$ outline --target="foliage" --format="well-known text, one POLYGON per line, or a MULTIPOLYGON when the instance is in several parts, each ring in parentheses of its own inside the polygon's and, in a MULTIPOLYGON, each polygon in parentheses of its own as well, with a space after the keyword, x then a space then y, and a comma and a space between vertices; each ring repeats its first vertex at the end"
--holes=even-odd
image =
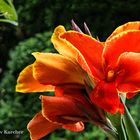
POLYGON ((69 131, 70 130, 63 130, 61 129, 56 131, 49 136, 47 136, 41 140, 48 140, 49 137, 49 140, 53 140, 57 138, 57 140, 73 140, 71 139, 76 140, 94 140, 92 139, 104 140, 105 138, 105 136, 103 132, 98 128, 89 124, 86 124, 85 131, 83 132, 78 133, 69 131))
POLYGON ((32 52, 39 51, 44 51, 42 50, 48 51, 48 52, 53 50, 53 47, 51 47, 50 38, 52 33, 50 32, 46 32, 42 34, 35 34, 37 35, 33 38, 31 38, 19 43, 17 47, 13 50, 10 51, 10 57, 12 61, 9 61, 8 64, 8 68, 14 72, 19 72, 19 70, 21 70, 26 66, 28 65, 26 64, 32 63, 34 59, 33 58, 31 55, 32 52))
POLYGON ((3 15, 5 18, 6 19, 0 19, 1 22, 5 22, 10 23, 14 25, 18 25, 17 21, 18 19, 15 8, 14 9, 14 5, 13 5, 11 0, 0 0, 0 11, 3 15))
POLYGON ((140 1, 130 0, 126 2, 126 1, 117 0, 119 1, 106 0, 104 1, 102 0, 95 1, 87 0, 67 0, 66 4, 64 0, 24 0, 25 1, 21 0, 19 1, 15 1, 16 8, 19 16, 19 23, 20 21, 22 30, 24 27, 24 31, 29 35, 30 33, 30 35, 36 32, 40 32, 44 30, 53 30, 57 25, 61 24, 66 26, 70 26, 70 20, 73 19, 81 26, 84 21, 88 24, 91 30, 95 36, 97 35, 101 39, 105 39, 117 26, 132 20, 139 20, 139 11, 140 1), (129 7, 126 7, 126 3, 127 5, 129 7))
POLYGON ((139 116, 140 112, 140 108, 139 110, 140 102, 140 98, 139 94, 137 95, 136 96, 133 101, 128 101, 128 103, 130 110, 131 113, 140 131, 140 114, 139 116))
MULTIPOLYGON (((27 95, 16 93, 15 92, 16 78, 15 74, 16 75, 28 64, 32 63, 34 59, 31 54, 32 52, 44 50, 42 51, 53 51, 53 48, 49 48, 46 46, 51 46, 50 43, 50 38, 51 34, 50 32, 46 32, 41 34, 37 34, 33 37, 19 43, 14 49, 10 51, 10 59, 8 62, 8 70, 5 72, 0 84, 0 95, 1 99, 0 106, 0 125, 2 130, 23 130, 24 134, 20 140, 29 139, 29 135, 27 131, 26 126, 29 121, 34 115, 34 114, 40 110, 40 106, 39 95, 41 94, 31 94, 27 95)), ((15 139, 15 137, 12 138, 15 139)))

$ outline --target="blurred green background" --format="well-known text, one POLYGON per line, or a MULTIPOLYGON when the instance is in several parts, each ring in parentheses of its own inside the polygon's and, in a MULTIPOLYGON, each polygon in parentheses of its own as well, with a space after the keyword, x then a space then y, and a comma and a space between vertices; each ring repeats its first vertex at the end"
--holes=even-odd
MULTIPOLYGON (((83 29, 83 22, 86 22, 91 31, 93 36, 98 38, 103 42, 109 36, 114 29, 120 25, 130 21, 135 21, 140 20, 140 0, 123 0, 125 1, 119 0, 114 1, 110 0, 97 0, 99 1, 91 0, 30 0, 14 0, 14 4, 19 18, 19 27, 4 23, 0 23, 0 130, 20 130, 25 132, 21 135, 0 135, 0 140, 29 140, 29 134, 26 128, 27 124, 34 115, 41 109, 39 97, 40 93, 23 94, 19 93, 15 93, 16 80, 19 73, 23 68, 34 61, 34 59, 31 54, 32 52, 37 51, 42 51, 49 52, 55 51, 50 41, 50 38, 54 29, 58 25, 64 25, 68 29, 72 28, 70 22, 72 18, 78 24, 81 29, 83 29)), ((103 140, 107 139, 102 131, 96 127, 86 124, 86 130, 81 133, 74 133, 67 130, 58 130, 44 138, 43 140, 94 140, 103 140)), ((127 106, 128 106, 140 130, 140 108, 139 110, 140 102, 140 96, 138 95, 130 101, 127 101, 127 106)))

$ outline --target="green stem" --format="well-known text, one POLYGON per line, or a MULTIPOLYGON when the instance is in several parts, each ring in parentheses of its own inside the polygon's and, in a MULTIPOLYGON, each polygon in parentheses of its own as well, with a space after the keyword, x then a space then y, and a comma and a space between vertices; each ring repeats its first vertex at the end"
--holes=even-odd
POLYGON ((118 137, 118 136, 113 130, 108 128, 109 127, 103 127, 105 128, 102 127, 103 130, 106 134, 110 140, 119 140, 118 137))
POLYGON ((123 116, 123 120, 126 130, 129 140, 140 140, 140 133, 133 119, 126 106, 124 104, 125 110, 125 114, 123 116))
POLYGON ((118 134, 119 140, 127 140, 127 138, 125 130, 122 122, 121 121, 121 125, 117 126, 116 127, 118 134))

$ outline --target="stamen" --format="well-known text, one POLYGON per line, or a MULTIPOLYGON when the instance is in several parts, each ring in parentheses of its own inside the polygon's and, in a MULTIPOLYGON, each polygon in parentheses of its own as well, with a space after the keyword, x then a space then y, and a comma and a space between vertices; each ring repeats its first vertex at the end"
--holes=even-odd
POLYGON ((85 32, 86 34, 92 36, 92 35, 86 23, 84 21, 84 26, 85 32))
POLYGON ((113 70, 109 70, 111 71, 108 71, 107 75, 107 79, 108 81, 112 81, 114 77, 115 73, 113 70))
POLYGON ((81 33, 83 33, 76 23, 73 21, 75 20, 71 20, 72 28, 72 29, 81 33))

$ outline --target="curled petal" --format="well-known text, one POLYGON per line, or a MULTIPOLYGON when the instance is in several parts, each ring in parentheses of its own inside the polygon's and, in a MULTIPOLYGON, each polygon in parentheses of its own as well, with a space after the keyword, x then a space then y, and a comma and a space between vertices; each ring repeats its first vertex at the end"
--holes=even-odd
POLYGON ((42 106, 42 113, 45 118, 53 122, 57 122, 63 124, 68 124, 75 123, 81 120, 82 121, 85 117, 82 111, 83 110, 80 110, 77 106, 77 102, 74 100, 70 98, 66 97, 55 97, 45 96, 41 96, 42 106))
POLYGON ((55 90, 55 95, 58 96, 62 96, 70 98, 75 100, 76 102, 77 107, 81 110, 83 111, 83 113, 87 118, 87 120, 84 120, 90 122, 91 120, 95 122, 93 123, 96 123, 97 126, 100 122, 100 120, 104 120, 105 124, 106 122, 106 118, 105 118, 103 110, 102 110, 99 108, 94 104, 90 102, 87 96, 89 95, 85 95, 86 91, 83 89, 67 88, 62 88, 56 87, 55 90))
POLYGON ((50 133, 56 129, 61 128, 62 126, 58 124, 50 122, 46 119, 43 117, 41 113, 37 113, 31 121, 29 122, 27 127, 30 133, 30 136, 32 140, 38 140, 43 137, 50 133))
POLYGON ((135 21, 133 22, 129 22, 120 26, 114 30, 114 32, 109 36, 107 40, 111 39, 112 37, 122 32, 129 30, 140 30, 140 22, 139 21, 135 21))
POLYGON ((136 30, 131 30, 133 31, 127 30, 129 31, 122 32, 119 34, 111 38, 110 40, 106 41, 105 46, 104 53, 103 51, 103 56, 105 60, 105 66, 115 67, 113 66, 117 64, 116 63, 120 55, 125 52, 140 52, 140 31, 136 30))
POLYGON ((82 72, 78 65, 77 65, 71 61, 67 58, 63 56, 58 54, 44 53, 40 53, 36 52, 38 53, 33 53, 36 59, 36 61, 33 66, 33 73, 35 78, 42 84, 50 84, 56 86, 61 85, 74 84, 78 86, 84 85, 83 84, 84 82, 82 76, 82 72))
POLYGON ((89 112, 92 117, 92 114, 95 118, 96 114, 93 112, 97 109, 93 109, 93 107, 88 100, 85 94, 87 92, 83 89, 69 88, 64 88, 56 87, 55 90, 55 95, 60 97, 64 96, 62 97, 67 97, 73 99, 71 100, 75 99, 73 100, 77 101, 77 107, 80 107, 85 113, 86 114, 88 115, 89 112))
POLYGON ((74 132, 80 132, 84 130, 84 126, 83 122, 78 122, 74 124, 66 124, 62 126, 62 128, 70 130, 74 132))
POLYGON ((26 67, 20 74, 17 80, 16 91, 17 92, 27 93, 30 92, 40 92, 49 91, 53 91, 54 89, 54 87, 50 85, 44 85, 39 83, 33 76, 33 65, 30 65, 26 67))
POLYGON ((122 114, 124 113, 124 109, 123 105, 120 101, 116 88, 114 83, 106 83, 105 81, 101 81, 101 82, 97 84, 97 85, 93 90, 90 96, 92 102, 94 103, 101 108, 108 112, 112 114, 114 114, 118 112, 120 112, 122 114))
POLYGON ((90 74, 95 76, 98 78, 102 76, 102 56, 101 58, 103 47, 102 43, 87 35, 74 31, 72 31, 66 32, 63 26, 58 26, 55 30, 51 40, 52 40, 53 44, 60 54, 70 57, 72 60, 78 62, 82 67, 82 68, 90 74))
POLYGON ((120 71, 120 73, 117 78, 117 87, 119 91, 124 92, 134 92, 139 91, 140 87, 140 53, 135 53, 130 52, 126 53, 123 53, 120 57, 118 61, 118 71, 120 71))

